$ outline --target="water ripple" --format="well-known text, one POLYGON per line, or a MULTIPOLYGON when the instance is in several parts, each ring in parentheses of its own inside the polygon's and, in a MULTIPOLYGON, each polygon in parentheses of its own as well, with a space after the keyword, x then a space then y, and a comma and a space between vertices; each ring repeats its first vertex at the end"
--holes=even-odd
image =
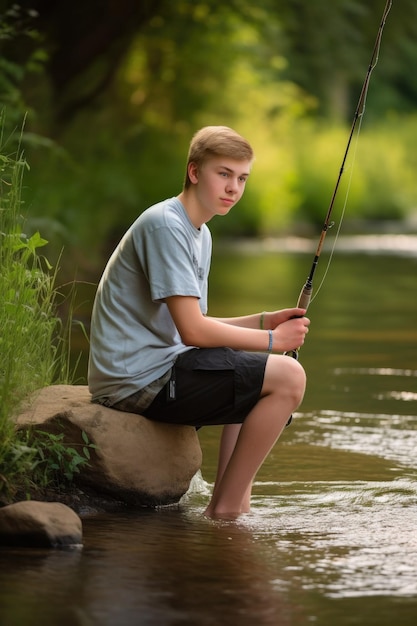
POLYGON ((324 446, 335 449, 380 457, 384 459, 397 462, 406 467, 415 467, 415 450, 417 442, 417 416, 411 415, 371 414, 367 413, 324 410, 316 413, 301 414, 304 423, 294 434, 295 441, 302 442, 307 442, 311 445, 324 446))
POLYGON ((326 596, 335 598, 374 595, 412 596, 417 594, 417 536, 415 532, 415 516, 417 508, 417 481, 402 478, 389 482, 320 482, 301 485, 291 484, 292 497, 278 496, 254 499, 254 510, 241 523, 275 551, 274 561, 280 563, 286 573, 271 579, 271 585, 280 587, 297 584, 306 590, 319 590, 326 596))

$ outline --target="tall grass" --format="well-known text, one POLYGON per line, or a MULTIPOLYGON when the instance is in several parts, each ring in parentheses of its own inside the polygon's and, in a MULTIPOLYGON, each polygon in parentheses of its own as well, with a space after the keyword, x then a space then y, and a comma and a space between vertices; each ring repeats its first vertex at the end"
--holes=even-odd
MULTIPOLYGON (((34 391, 53 382, 57 371, 62 371, 62 361, 66 359, 65 352, 62 348, 63 340, 61 322, 56 313, 56 300, 58 293, 55 285, 56 275, 46 258, 39 254, 39 250, 47 243, 37 232, 29 236, 25 234, 25 220, 22 214, 21 192, 24 173, 29 169, 20 144, 9 153, 7 147, 13 143, 13 138, 4 139, 2 130, 0 130, 0 493, 9 491, 14 480, 18 480, 30 471, 36 451, 27 445, 21 435, 16 432, 13 419, 21 407, 24 400, 34 391)), ((5 128, 0 118, 0 129, 5 128)))

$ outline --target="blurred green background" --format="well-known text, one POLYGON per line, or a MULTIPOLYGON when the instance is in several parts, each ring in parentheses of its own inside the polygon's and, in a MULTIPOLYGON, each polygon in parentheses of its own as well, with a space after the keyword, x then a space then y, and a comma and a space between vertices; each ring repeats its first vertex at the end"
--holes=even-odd
MULTIPOLYGON (((0 105, 7 117, 1 144, 12 151, 23 125, 23 145, 31 170, 25 177, 23 196, 28 230, 38 230, 50 242, 46 254, 53 262, 58 256, 63 277, 96 280, 111 250, 131 222, 152 203, 181 191, 189 139, 201 125, 226 124, 244 134, 256 150, 256 162, 243 200, 226 218, 213 220, 209 226, 216 236, 270 237, 291 234, 314 236, 320 231, 335 184, 386 0, 267 0, 191 1, 149 0, 87 1, 23 0, 17 3, 0 1, 0 105)), ((339 220, 346 190, 351 185, 343 232, 415 230, 417 191, 415 180, 417 133, 417 3, 413 0, 394 0, 384 32, 378 65, 373 72, 359 140, 354 139, 335 208, 335 220, 339 220)))

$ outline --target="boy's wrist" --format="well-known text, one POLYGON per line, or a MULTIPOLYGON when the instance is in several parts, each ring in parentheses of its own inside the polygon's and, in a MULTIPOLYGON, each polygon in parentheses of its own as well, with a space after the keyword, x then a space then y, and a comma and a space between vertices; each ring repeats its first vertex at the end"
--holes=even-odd
POLYGON ((273 334, 272 330, 268 330, 268 353, 271 353, 273 349, 273 334))

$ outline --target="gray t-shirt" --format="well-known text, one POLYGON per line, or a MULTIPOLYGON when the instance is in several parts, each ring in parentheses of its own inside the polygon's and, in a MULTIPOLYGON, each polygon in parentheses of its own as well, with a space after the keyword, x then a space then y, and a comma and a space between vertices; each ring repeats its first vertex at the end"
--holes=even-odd
POLYGON ((178 355, 191 348, 182 342, 164 299, 170 296, 194 296, 198 298, 201 311, 205 315, 207 311, 207 285, 211 256, 211 234, 205 223, 199 230, 192 224, 181 202, 175 197, 154 205, 141 214, 128 230, 111 256, 99 284, 93 308, 91 328, 88 382, 93 401, 113 404, 142 389, 169 371, 178 355))

